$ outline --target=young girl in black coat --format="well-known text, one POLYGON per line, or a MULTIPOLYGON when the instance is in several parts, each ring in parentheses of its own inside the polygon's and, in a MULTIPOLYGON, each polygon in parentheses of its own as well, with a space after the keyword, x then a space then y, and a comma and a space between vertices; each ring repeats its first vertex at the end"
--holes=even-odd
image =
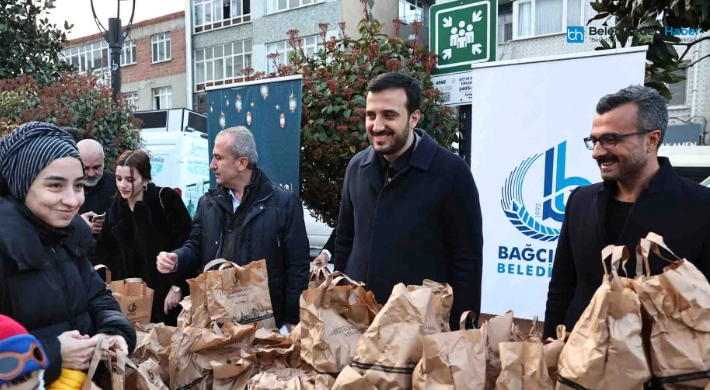
POLYGON ((97 243, 95 263, 105 265, 111 270, 113 280, 119 280, 136 277, 143 279, 154 292, 151 322, 175 326, 181 309, 179 305, 183 295, 188 295, 186 280, 173 280, 171 276, 159 274, 156 267, 156 257, 160 251, 171 251, 182 246, 191 231, 191 218, 179 194, 173 189, 166 187, 158 187, 151 183, 151 167, 149 154, 141 150, 125 151, 117 160, 115 170, 118 195, 107 213, 100 237, 97 243))
POLYGON ((136 335, 132 323, 121 313, 119 305, 92 266, 87 255, 93 250, 94 242, 89 227, 77 214, 84 201, 84 170, 77 147, 70 134, 49 123, 32 122, 21 126, 5 137, 0 138, 0 313, 14 319, 35 336, 46 353, 50 364, 44 373, 44 381, 48 386, 58 379, 62 369, 87 370, 96 345, 108 337, 114 348, 132 354, 136 341, 136 335))

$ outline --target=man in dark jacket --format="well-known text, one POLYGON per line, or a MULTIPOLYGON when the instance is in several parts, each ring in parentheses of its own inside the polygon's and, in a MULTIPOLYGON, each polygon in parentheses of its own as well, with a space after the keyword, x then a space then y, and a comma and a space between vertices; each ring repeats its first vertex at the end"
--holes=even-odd
POLYGON ((105 214, 111 206, 117 193, 115 175, 104 167, 105 163, 105 155, 102 145, 97 141, 90 139, 85 139, 77 143, 82 161, 85 167, 85 174, 86 176, 84 185, 85 201, 79 211, 82 216, 90 225, 93 234, 97 235, 101 233, 101 228, 105 219, 105 214))
POLYGON ((266 259, 271 300, 277 327, 286 324, 288 329, 299 322, 299 301, 301 292, 307 288, 309 275, 309 248, 301 202, 290 192, 273 183, 257 165, 258 156, 253 136, 245 127, 240 126, 224 130, 217 135, 210 168, 214 172, 218 186, 201 197, 194 217, 192 231, 188 240, 183 247, 171 253, 161 252, 158 256, 158 270, 163 273, 179 272, 180 277, 195 277, 210 260, 221 258, 243 265, 262 259, 266 259))
POLYGON ((450 323, 453 329, 458 329, 459 316, 465 309, 480 313, 482 250, 481 212, 477 188, 471 172, 463 159, 441 147, 425 131, 415 128, 420 118, 420 86, 416 80, 404 73, 386 73, 370 81, 366 106, 366 130, 372 146, 355 155, 348 165, 344 181, 335 245, 335 268, 356 280, 363 281, 373 291, 378 302, 386 303, 395 284, 420 285, 426 278, 453 286, 454 300, 450 323))
MULTIPOLYGON (((569 197, 554 262, 549 288, 545 319, 545 337, 555 337, 557 324, 563 324, 571 331, 602 281, 604 272, 601 262, 601 250, 610 244, 627 246, 633 254, 640 239, 651 232, 661 235, 668 246, 678 255, 695 264, 707 277, 710 270, 710 200, 710 189, 680 177, 676 174, 667 158, 657 157, 657 151, 663 139, 668 120, 666 101, 655 89, 639 86, 631 86, 604 97, 598 103, 590 137, 584 140, 600 168, 603 182, 575 189, 569 197)), ((668 263, 654 257, 650 259, 651 274, 659 274, 668 263)), ((624 269, 630 277, 635 276, 636 261, 633 256, 624 269)))

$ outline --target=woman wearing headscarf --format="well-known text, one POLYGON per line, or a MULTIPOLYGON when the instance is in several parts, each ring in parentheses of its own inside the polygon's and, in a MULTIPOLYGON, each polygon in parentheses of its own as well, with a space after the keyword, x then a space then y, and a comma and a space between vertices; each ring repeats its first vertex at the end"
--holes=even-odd
POLYGON ((97 245, 95 255, 95 263, 102 263, 110 269, 114 279, 141 278, 154 290, 153 304, 150 323, 164 323, 170 326, 177 326, 177 318, 181 310, 179 303, 183 295, 189 295, 186 280, 173 280, 172 276, 164 275, 158 272, 156 262, 157 255, 162 251, 171 251, 181 247, 188 237, 191 229, 191 217, 179 194, 171 188, 157 186, 151 182, 151 166, 149 154, 141 150, 129 151, 123 153, 116 161, 115 172, 118 195, 109 209, 97 245))
POLYGON ((118 304, 87 258, 94 244, 89 228, 77 213, 84 200, 83 186, 84 172, 76 144, 69 133, 51 124, 32 122, 21 126, 0 140, 0 313, 16 320, 40 341, 48 357, 49 365, 45 373, 45 382, 49 385, 60 376, 61 368, 84 370, 88 368, 95 347, 102 339, 109 338, 113 346, 129 353, 135 348, 136 336, 132 324, 121 312, 118 304))

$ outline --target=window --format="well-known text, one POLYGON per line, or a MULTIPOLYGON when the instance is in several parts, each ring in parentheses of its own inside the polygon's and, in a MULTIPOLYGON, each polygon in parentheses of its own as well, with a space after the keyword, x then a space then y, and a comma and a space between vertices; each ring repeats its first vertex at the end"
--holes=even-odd
MULTIPOLYGON (((61 53, 61 58, 68 63, 76 66, 79 72, 84 72, 97 69, 108 68, 110 60, 108 44, 104 41, 99 41, 72 48, 64 49, 61 53)), ((121 54, 121 66, 136 64, 136 46, 134 40, 125 40, 121 54)))
POLYGON ((135 40, 125 40, 121 54, 121 66, 125 66, 134 64, 138 63, 136 61, 137 56, 136 53, 136 47, 135 40))
MULTIPOLYGON (((668 106, 686 106, 686 101, 687 79, 676 83, 668 84, 667 86, 672 94, 672 98, 673 99, 669 100, 668 106)), ((672 73, 681 76, 687 77, 687 69, 679 69, 672 73)), ((691 63, 687 61, 683 61, 680 66, 683 67, 687 66, 691 63)))
POLYGON ((195 32, 201 32, 223 27, 245 23, 250 21, 250 0, 194 0, 194 20, 195 32))
POLYGON ((151 37, 152 57, 152 63, 156 63, 171 60, 171 37, 170 32, 154 35, 151 37))
POLYGON ((399 19, 404 23, 409 24, 415 21, 423 21, 423 6, 422 2, 415 0, 399 0, 399 19))
POLYGON ((123 93, 124 99, 131 105, 132 109, 132 111, 136 111, 138 108, 138 96, 137 92, 125 92, 127 93, 123 93))
POLYGON ((152 106, 153 110, 161 110, 168 109, 172 108, 172 91, 171 87, 163 87, 161 88, 156 88, 152 90, 153 102, 152 106))
POLYGON ((208 86, 229 84, 237 82, 243 81, 243 77, 241 73, 244 68, 251 67, 252 40, 244 40, 203 49, 199 49, 195 51, 195 76, 196 90, 203 90, 208 86))
POLYGON ((512 8, 507 12, 501 12, 504 10, 499 10, 498 21, 498 27, 497 25, 498 33, 498 43, 502 43, 507 42, 511 40, 513 36, 513 19, 512 8))
POLYGON ((323 2, 325 0, 267 0, 266 13, 268 14, 283 11, 300 7, 312 4, 323 2))
POLYGON ((583 4, 581 0, 521 0, 513 2, 513 39, 545 35, 559 33, 563 33, 567 26, 576 26, 583 25, 582 18, 583 4))
MULTIPOLYGON (((288 41, 274 42, 276 43, 267 44, 266 48, 267 54, 267 73, 276 72, 278 67, 275 67, 272 59, 268 57, 269 54, 278 52, 277 65, 279 66, 284 65, 289 63, 288 58, 290 53, 294 51, 288 41)), ((307 56, 312 56, 318 52, 318 35, 301 38, 304 52, 307 56)))

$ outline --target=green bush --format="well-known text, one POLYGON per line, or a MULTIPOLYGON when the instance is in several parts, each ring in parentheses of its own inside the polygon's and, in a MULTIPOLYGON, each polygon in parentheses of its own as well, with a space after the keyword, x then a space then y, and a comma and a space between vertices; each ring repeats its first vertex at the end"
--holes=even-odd
POLYGON ((84 138, 95 139, 104 146, 107 166, 117 158, 123 151, 136 148, 140 143, 139 133, 140 121, 131 115, 131 106, 121 95, 117 102, 113 102, 110 88, 97 86, 97 76, 72 74, 66 72, 61 74, 58 80, 50 85, 42 86, 33 78, 25 74, 13 79, 0 80, 0 136, 9 133, 21 124, 31 121, 41 121, 53 123, 59 126, 75 127, 82 130, 84 138))
MULTIPOLYGON (((315 217, 333 227, 337 224, 343 182, 347 164, 355 154, 369 146, 365 125, 366 88, 369 80, 382 73, 397 71, 409 73, 421 83, 422 93, 421 119, 418 126, 426 131, 442 146, 454 151, 453 144, 459 141, 458 125, 452 108, 441 104, 440 92, 431 84, 430 73, 436 63, 436 55, 427 51, 417 44, 410 48, 401 38, 387 36, 381 33, 381 23, 371 17, 366 7, 367 0, 362 0, 365 16, 359 24, 360 37, 354 38, 344 36, 345 23, 339 23, 342 39, 326 38, 329 25, 320 23, 321 39, 318 54, 308 57, 302 49, 302 42, 298 36, 298 30, 288 31, 290 45, 295 49, 290 55, 290 64, 278 67, 278 72, 267 74, 248 68, 243 71, 249 81, 298 74, 303 74, 303 83, 301 153, 301 198, 315 217)), ((414 31, 417 36, 422 22, 414 22, 414 31)), ((400 20, 394 19, 396 35, 398 34, 400 20)), ((277 55, 270 54, 273 61, 277 55)))

